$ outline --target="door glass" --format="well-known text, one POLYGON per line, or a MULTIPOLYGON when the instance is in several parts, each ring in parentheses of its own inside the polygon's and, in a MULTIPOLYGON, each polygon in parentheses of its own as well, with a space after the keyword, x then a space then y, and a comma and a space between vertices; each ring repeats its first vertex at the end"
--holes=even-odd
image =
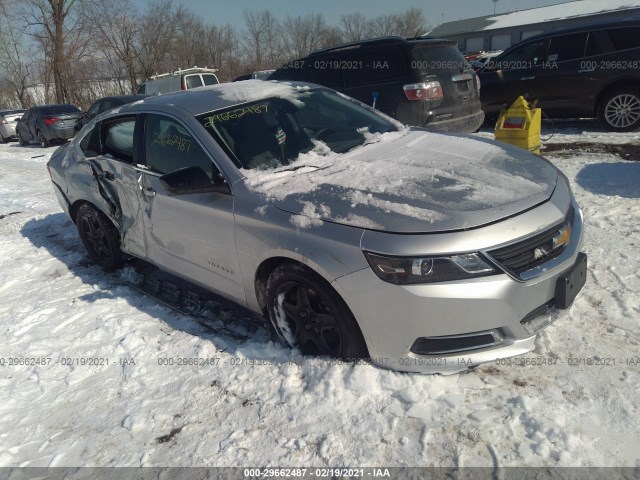
POLYGON ((100 107, 102 103, 102 101, 97 101, 99 102, 94 103, 87 113, 88 118, 89 117, 93 117, 97 115, 100 111, 100 107))
POLYGON ((640 47, 640 27, 631 27, 629 28, 617 28, 608 30, 609 36, 613 45, 616 50, 622 50, 640 47))
POLYGON ((133 163, 133 152, 134 138, 135 118, 128 118, 124 120, 120 120, 106 124, 103 128, 103 141, 102 154, 106 156, 110 156, 118 160, 129 163, 133 163))
POLYGON ((548 62, 559 62, 583 58, 587 39, 587 32, 577 33, 578 34, 565 35, 551 38, 548 56, 548 62))
POLYGON ((536 42, 528 43, 516 47, 496 61, 496 68, 504 70, 516 70, 527 69, 542 63, 544 58, 546 44, 546 40, 536 42))
POLYGON ((162 174, 169 173, 179 169, 195 166, 201 167, 212 180, 217 172, 211 159, 186 129, 178 122, 165 116, 150 114, 146 116, 145 137, 145 155, 147 168, 162 174))

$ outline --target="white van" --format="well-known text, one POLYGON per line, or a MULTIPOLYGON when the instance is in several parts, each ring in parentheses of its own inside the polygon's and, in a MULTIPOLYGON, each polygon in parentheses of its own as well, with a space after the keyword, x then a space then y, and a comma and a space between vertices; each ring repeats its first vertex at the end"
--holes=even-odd
POLYGON ((215 73, 219 70, 217 69, 193 67, 191 68, 153 76, 139 87, 137 94, 143 94, 150 95, 167 93, 210 85, 214 85, 220 83, 215 73))

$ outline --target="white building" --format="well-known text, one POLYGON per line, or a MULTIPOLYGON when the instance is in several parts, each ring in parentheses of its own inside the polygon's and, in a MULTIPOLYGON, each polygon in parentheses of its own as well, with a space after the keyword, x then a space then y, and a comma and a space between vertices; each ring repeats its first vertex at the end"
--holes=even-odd
POLYGON ((485 16, 444 23, 431 31, 428 35, 457 40, 460 50, 464 52, 474 52, 484 50, 503 50, 531 36, 549 31, 607 20, 622 19, 634 17, 640 18, 640 0, 577 0, 566 3, 496 15, 485 16))

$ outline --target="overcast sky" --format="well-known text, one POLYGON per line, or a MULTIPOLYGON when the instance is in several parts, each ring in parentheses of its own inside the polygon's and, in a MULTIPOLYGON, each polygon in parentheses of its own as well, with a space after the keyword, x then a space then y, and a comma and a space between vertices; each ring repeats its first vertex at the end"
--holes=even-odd
MULTIPOLYGON (((173 0, 176 5, 185 5, 205 20, 219 25, 227 23, 239 27, 243 25, 243 10, 270 10, 280 18, 318 12, 323 13, 331 24, 338 24, 341 15, 356 12, 360 12, 369 17, 399 12, 415 7, 422 9, 430 26, 434 27, 444 22, 493 14, 494 8, 494 0, 173 0)), ((567 0, 498 0, 495 13, 502 13, 567 2, 567 0)), ((133 0, 142 12, 149 0, 133 0)))

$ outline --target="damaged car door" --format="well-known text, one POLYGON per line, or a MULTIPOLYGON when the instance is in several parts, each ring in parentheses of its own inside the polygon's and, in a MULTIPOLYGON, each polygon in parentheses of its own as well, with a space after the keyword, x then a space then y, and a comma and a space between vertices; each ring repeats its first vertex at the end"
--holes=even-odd
POLYGON ((245 297, 237 261, 233 207, 234 203, 230 190, 220 171, 194 135, 177 119, 164 115, 150 113, 145 115, 143 155, 146 169, 140 173, 139 183, 144 221, 146 226, 147 256, 149 260, 164 269, 244 303, 245 297), (201 173, 198 184, 190 184, 188 172, 201 173), (177 179, 178 188, 171 188, 172 179, 177 179))
POLYGON ((142 259, 147 258, 147 251, 141 198, 142 194, 139 183, 141 173, 144 169, 139 165, 137 144, 140 137, 136 132, 142 127, 140 115, 113 118, 99 123, 86 138, 87 143, 84 152, 97 180, 100 195, 109 206, 113 216, 117 221, 120 234, 121 250, 142 259))

